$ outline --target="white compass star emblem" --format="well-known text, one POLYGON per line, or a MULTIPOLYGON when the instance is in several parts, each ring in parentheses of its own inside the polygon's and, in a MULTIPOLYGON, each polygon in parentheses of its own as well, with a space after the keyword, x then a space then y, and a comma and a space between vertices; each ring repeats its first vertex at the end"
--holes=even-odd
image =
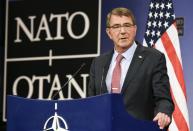
MULTIPOLYGON (((69 131, 68 128, 68 126, 66 122, 62 117, 57 114, 57 112, 55 112, 54 116, 49 117, 45 123, 44 126, 43 131, 69 131), (51 125, 50 127, 48 126, 51 125)), ((57 110, 57 103, 55 103, 55 110, 57 110)))

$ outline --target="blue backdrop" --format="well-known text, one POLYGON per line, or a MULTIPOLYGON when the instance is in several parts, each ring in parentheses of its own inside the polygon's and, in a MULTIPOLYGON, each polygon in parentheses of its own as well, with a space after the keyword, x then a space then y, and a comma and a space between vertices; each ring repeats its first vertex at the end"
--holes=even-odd
MULTIPOLYGON (((179 37, 180 39, 181 52, 182 58, 183 68, 186 86, 187 96, 187 101, 189 112, 190 127, 192 127, 193 125, 193 87, 192 89, 193 83, 193 76, 192 78, 193 70, 193 62, 191 57, 193 53, 192 54, 193 46, 193 28, 192 23, 193 19, 192 15, 193 9, 193 0, 180 1, 174 0, 173 0, 176 17, 183 17, 184 19, 184 35, 179 37)), ((113 46, 111 42, 107 36, 105 30, 105 26, 106 14, 113 8, 118 6, 122 6, 130 8, 134 13, 136 17, 138 29, 137 40, 142 43, 145 30, 146 18, 147 20, 148 7, 150 0, 102 0, 102 4, 101 27, 101 53, 105 52, 112 48, 113 46)), ((1 72, 0 78, 0 82, 2 86, 2 82, 3 64, 3 56, 4 40, 3 42, 4 34, 4 8, 5 0, 0 0, 0 29, 1 27, 0 34, 0 74, 1 72)), ((0 105, 2 105, 2 87, 0 87, 0 99, 0 105)), ((1 127, 2 127, 0 122, 0 130, 2 130, 1 127)))

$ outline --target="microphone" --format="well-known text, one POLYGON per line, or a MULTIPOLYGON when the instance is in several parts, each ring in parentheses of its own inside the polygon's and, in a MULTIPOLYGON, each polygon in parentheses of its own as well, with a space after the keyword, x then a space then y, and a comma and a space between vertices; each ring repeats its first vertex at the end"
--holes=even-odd
POLYGON ((69 83, 71 79, 75 77, 86 64, 84 63, 82 63, 80 67, 78 69, 66 83, 64 83, 64 84, 61 88, 60 90, 59 90, 55 93, 54 94, 51 99, 51 100, 55 100, 54 99, 56 96, 57 95, 60 93, 58 92, 62 91, 65 86, 69 83))

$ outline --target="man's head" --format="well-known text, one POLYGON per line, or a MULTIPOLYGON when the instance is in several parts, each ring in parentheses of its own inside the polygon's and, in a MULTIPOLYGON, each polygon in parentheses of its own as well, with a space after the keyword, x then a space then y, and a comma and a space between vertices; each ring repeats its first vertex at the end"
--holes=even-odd
POLYGON ((110 39, 114 42, 115 48, 119 53, 123 53, 125 51, 131 46, 134 41, 136 34, 137 28, 135 18, 133 14, 129 9, 125 8, 114 8, 107 16, 106 26, 106 31, 110 39))

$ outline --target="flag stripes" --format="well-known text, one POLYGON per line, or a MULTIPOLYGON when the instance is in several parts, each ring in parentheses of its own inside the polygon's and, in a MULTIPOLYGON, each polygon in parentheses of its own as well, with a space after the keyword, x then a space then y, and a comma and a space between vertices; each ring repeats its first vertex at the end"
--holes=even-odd
POLYGON ((171 42, 170 38, 166 32, 162 35, 161 39, 165 42, 162 42, 168 56, 169 56, 170 62, 171 62, 175 72, 175 76, 176 75, 182 89, 184 94, 184 96, 186 96, 186 92, 184 80, 182 68, 179 58, 182 59, 180 58, 182 57, 178 56, 177 55, 172 42, 171 42))
MULTIPOLYGON (((179 131, 188 131, 189 130, 189 126, 186 124, 188 123, 187 120, 185 120, 183 116, 184 116, 180 110, 177 104, 173 95, 173 93, 171 93, 172 95, 173 100, 175 107, 175 109, 173 115, 173 120, 174 120, 179 131)), ((170 127, 171 131, 175 131, 175 130, 171 128, 170 127)))
MULTIPOLYGON (((175 108, 174 113, 177 108, 176 107, 177 105, 178 107, 182 113, 183 117, 184 115, 187 122, 188 124, 188 114, 186 102, 186 97, 184 96, 184 92, 181 87, 178 80, 172 64, 169 57, 168 57, 165 47, 164 48, 163 43, 161 39, 159 39, 156 44, 155 47, 157 49, 164 53, 166 57, 166 61, 168 70, 168 74, 170 79, 171 90, 173 97, 174 95, 173 100, 176 101, 175 108)), ((176 118, 175 116, 174 119, 176 118)), ((171 42, 170 44, 172 44, 171 42)))

